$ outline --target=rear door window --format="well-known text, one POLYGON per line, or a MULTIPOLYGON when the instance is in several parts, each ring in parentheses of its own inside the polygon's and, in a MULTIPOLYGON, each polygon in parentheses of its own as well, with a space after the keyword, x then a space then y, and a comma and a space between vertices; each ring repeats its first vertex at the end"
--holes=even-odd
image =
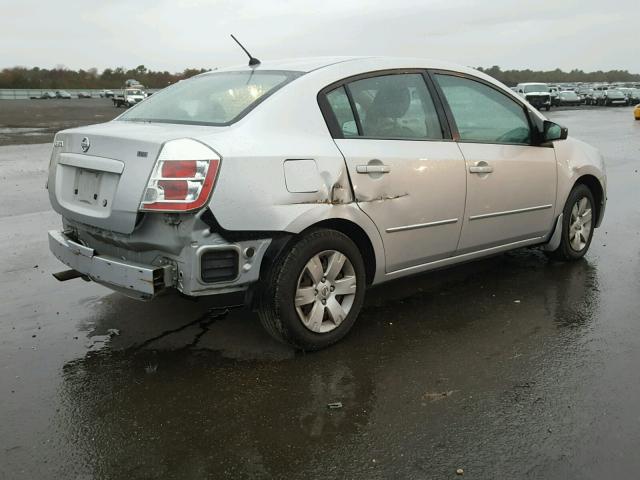
POLYGON ((443 139, 443 132, 438 118, 436 109, 423 77, 418 73, 413 74, 393 74, 367 78, 349 83, 347 87, 355 103, 362 131, 362 136, 369 138, 414 139, 418 140, 429 139, 443 139))
POLYGON ((338 124, 338 126, 344 137, 351 137, 358 136, 358 127, 347 95, 344 87, 340 87, 325 95, 338 124))
POLYGON ((365 78, 351 82, 326 94, 326 98, 336 120, 340 131, 345 138, 358 137, 377 139, 423 140, 442 140, 444 135, 435 106, 422 74, 414 74, 391 74, 365 78), (352 103, 355 107, 355 113, 352 108, 352 103))

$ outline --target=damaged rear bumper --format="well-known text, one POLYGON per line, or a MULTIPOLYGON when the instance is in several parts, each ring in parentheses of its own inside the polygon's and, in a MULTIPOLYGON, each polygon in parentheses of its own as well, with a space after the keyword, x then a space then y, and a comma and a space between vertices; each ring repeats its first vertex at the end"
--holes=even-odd
POLYGON ((99 255, 92 249, 74 241, 63 232, 53 230, 48 232, 50 250, 60 261, 79 273, 97 282, 130 296, 141 299, 150 299, 158 293, 168 287, 174 286, 175 272, 172 265, 158 266, 153 266, 123 261, 112 257, 99 255))

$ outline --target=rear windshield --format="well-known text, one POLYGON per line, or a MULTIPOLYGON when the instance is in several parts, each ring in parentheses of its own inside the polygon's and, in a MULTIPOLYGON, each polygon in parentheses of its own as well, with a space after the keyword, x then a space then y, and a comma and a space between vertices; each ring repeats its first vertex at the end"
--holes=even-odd
POLYGON ((525 93, 538 92, 545 92, 549 90, 547 86, 543 84, 535 84, 531 85, 525 85, 524 87, 524 91, 525 93))
POLYGON ((300 72, 282 71, 243 71, 239 72, 222 72, 209 74, 182 81, 151 96, 121 116, 119 120, 132 121, 208 125, 220 126, 230 124, 244 115, 265 98, 301 74, 300 72))

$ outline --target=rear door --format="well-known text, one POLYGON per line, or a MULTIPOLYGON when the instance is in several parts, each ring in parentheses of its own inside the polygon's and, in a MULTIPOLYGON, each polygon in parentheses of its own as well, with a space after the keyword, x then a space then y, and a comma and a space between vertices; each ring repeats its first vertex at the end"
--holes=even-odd
POLYGON ((492 85, 469 76, 447 72, 434 72, 433 77, 442 98, 466 162, 467 192, 465 217, 458 250, 459 254, 535 238, 548 234, 552 228, 556 193, 557 171, 555 152, 552 147, 533 144, 536 135, 525 108, 522 104, 492 85))
POLYGON ((465 164, 460 151, 442 122, 443 112, 438 113, 425 77, 420 71, 394 71, 361 76, 325 92, 325 105, 336 143, 346 161, 358 205, 376 224, 384 243, 387 273, 447 257, 455 252, 460 233, 464 210, 465 188, 465 164))

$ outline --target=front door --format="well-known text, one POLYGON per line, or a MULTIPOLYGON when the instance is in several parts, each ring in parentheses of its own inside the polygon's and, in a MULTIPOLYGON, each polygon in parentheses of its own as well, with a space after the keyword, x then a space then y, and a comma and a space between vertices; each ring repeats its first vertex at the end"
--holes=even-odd
POLYGON ((458 250, 459 254, 541 237, 549 233, 553 226, 556 195, 557 169, 554 149, 547 146, 539 146, 532 143, 534 136, 525 108, 506 94, 491 86, 467 77, 437 73, 433 76, 447 103, 459 136, 459 146, 466 161, 467 193, 465 217, 458 250))
POLYGON ((336 143, 345 158, 359 207, 374 221, 383 239, 386 261, 386 271, 391 272, 447 257, 455 252, 461 230, 465 198, 465 165, 463 157, 456 143, 446 138, 425 79, 421 73, 399 73, 373 76, 356 80, 329 92, 326 97, 341 128, 343 138, 336 139, 336 143))

